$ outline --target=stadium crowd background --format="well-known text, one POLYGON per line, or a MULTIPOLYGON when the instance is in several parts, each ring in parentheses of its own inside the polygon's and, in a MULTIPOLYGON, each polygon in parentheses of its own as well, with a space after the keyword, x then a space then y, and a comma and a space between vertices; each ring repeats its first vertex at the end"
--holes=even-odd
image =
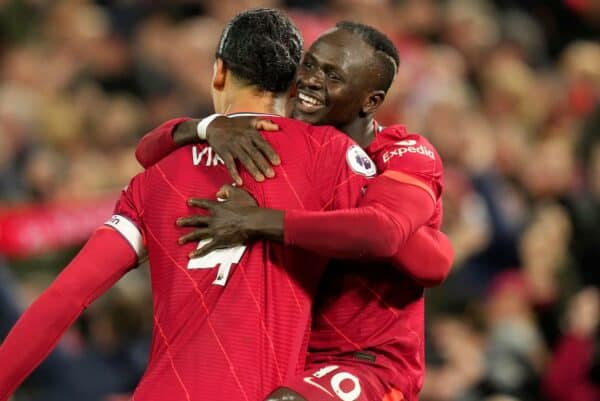
MULTIPOLYGON (((215 45, 224 22, 240 10, 254 6, 275 6, 288 10, 309 43, 338 20, 349 19, 373 25, 393 38, 402 56, 398 76, 377 118, 383 124, 401 123, 428 137, 441 153, 445 163, 444 230, 453 242, 457 261, 446 284, 428 292, 428 369, 422 401, 600 401, 600 291, 600 43, 600 3, 593 0, 518 1, 454 0, 207 1, 87 1, 0 0, 0 338, 4 338, 18 311, 33 300, 74 253, 94 227, 108 215, 117 193, 140 168, 132 155, 137 139, 150 128, 176 116, 202 116, 211 113, 209 86, 215 45)), ((14 400, 125 400, 144 369, 152 316, 147 271, 138 268, 89 309, 61 343, 61 347, 17 395, 14 400)))

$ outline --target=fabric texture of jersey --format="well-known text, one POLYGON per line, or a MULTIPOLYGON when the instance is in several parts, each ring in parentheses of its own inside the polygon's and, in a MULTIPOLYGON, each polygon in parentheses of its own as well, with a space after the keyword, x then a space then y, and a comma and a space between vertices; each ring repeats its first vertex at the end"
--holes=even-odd
MULTIPOLYGON (((337 361, 356 361, 356 352, 366 352, 373 358, 363 364, 365 368, 376 372, 381 381, 385 383, 390 394, 399 391, 407 401, 416 401, 423 382, 425 365, 424 354, 424 307, 423 288, 400 271, 385 263, 356 264, 338 261, 330 264, 319 289, 314 311, 307 369, 317 369, 326 364, 333 364, 337 361)), ((381 131, 367 150, 377 166, 379 174, 395 180, 420 187, 429 193, 435 202, 435 211, 426 225, 435 228, 440 228, 442 216, 441 196, 443 185, 442 177, 443 169, 439 155, 428 141, 419 135, 409 134, 403 126, 391 126, 381 131)), ((368 189, 363 203, 369 195, 368 189)))
MULTIPOLYGON (((180 148, 132 180, 122 194, 114 215, 124 217, 135 225, 143 235, 150 262, 154 317, 153 340, 148 368, 133 396, 136 401, 214 400, 233 399, 251 401, 263 398, 274 388, 303 370, 310 321, 311 301, 327 259, 306 252, 259 241, 245 248, 221 252, 217 268, 213 257, 188 263, 188 255, 195 245, 179 246, 176 240, 189 230, 175 227, 175 218, 200 212, 185 205, 189 197, 212 198, 222 185, 231 182, 228 173, 218 156, 206 144, 180 148)), ((354 171, 346 156, 354 146, 346 136, 328 127, 313 127, 291 119, 271 118, 281 127, 281 132, 264 132, 265 137, 281 156, 282 164, 276 168, 276 178, 257 184, 243 171, 245 186, 263 207, 321 210, 353 207, 361 194, 366 178, 354 171)))

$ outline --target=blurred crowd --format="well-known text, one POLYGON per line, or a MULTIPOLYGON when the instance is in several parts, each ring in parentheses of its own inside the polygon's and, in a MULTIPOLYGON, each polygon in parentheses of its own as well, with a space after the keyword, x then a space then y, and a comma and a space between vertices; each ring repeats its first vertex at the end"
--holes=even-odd
MULTIPOLYGON (((286 9, 304 33, 307 45, 338 20, 348 19, 373 25, 393 38, 402 57, 398 76, 376 118, 383 124, 403 123, 435 144, 445 164, 444 230, 455 248, 455 266, 446 284, 428 292, 428 368, 422 401, 600 401, 600 51, 600 2, 592 0, 537 1, 533 0, 362 0, 296 1, 260 0, 184 1, 0 0, 0 217, 26 204, 64 203, 114 194, 140 169, 132 154, 137 140, 152 127, 175 116, 202 116, 212 113, 209 90, 215 46, 225 21, 242 9, 261 5, 286 9)), ((146 269, 137 269, 89 310, 61 343, 60 348, 16 396, 15 401, 75 399, 114 401, 125 400, 144 369, 151 319, 151 303, 146 269)), ((26 257, 0 259, 0 339, 21 310, 39 293, 73 253, 73 249, 26 257)))

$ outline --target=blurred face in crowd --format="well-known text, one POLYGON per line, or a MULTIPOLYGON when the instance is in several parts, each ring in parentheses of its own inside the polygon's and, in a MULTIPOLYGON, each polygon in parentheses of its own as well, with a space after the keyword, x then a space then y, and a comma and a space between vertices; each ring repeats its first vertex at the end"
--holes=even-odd
POLYGON ((362 115, 365 110, 365 103, 373 86, 370 77, 376 74, 375 66, 368 61, 375 59, 374 50, 366 43, 351 32, 339 29, 335 29, 324 34, 316 40, 306 53, 297 73, 297 94, 294 100, 292 115, 294 118, 314 124, 339 126, 346 125, 362 115))

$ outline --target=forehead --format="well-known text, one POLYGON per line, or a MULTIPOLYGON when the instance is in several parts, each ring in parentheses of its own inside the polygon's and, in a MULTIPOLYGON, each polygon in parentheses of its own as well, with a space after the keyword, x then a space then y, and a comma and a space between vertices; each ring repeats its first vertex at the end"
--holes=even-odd
POLYGON ((332 65, 344 70, 348 70, 353 68, 367 66, 373 55, 373 51, 369 45, 362 40, 359 36, 347 31, 338 29, 334 29, 321 35, 310 47, 306 53, 315 58, 320 62, 332 65))

